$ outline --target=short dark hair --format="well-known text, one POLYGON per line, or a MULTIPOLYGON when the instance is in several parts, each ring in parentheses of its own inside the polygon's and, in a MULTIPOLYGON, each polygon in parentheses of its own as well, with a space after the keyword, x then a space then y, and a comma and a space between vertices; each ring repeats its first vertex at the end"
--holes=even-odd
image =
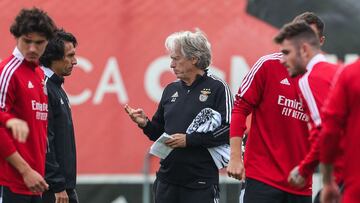
POLYGON ((295 17, 293 21, 294 22, 304 21, 309 24, 309 25, 314 24, 319 32, 319 37, 322 37, 324 34, 325 29, 325 25, 324 23, 319 16, 312 12, 305 12, 295 17))
POLYGON ((75 48, 77 45, 77 40, 74 35, 61 29, 60 29, 55 32, 55 36, 50 40, 49 41, 43 55, 40 58, 40 62, 43 66, 48 67, 50 67, 52 62, 55 60, 59 60, 64 58, 65 52, 64 54, 65 48, 65 42, 71 42, 75 48))
POLYGON ((283 26, 278 34, 274 39, 274 40, 277 44, 281 44, 285 39, 305 40, 315 47, 320 47, 320 43, 313 29, 304 21, 300 21, 298 22, 294 22, 286 24, 283 26))
POLYGON ((46 12, 35 7, 34 7, 30 9, 22 9, 16 17, 13 23, 10 28, 10 32, 17 38, 25 34, 27 34, 35 32, 44 35, 47 39, 51 39, 53 37, 56 26, 53 20, 48 16, 46 12))

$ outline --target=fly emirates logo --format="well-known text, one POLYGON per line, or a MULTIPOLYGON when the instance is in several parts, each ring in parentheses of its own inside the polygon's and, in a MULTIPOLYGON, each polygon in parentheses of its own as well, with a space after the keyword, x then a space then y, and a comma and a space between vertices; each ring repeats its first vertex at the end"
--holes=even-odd
POLYGON ((39 120, 47 120, 48 104, 46 103, 40 103, 34 100, 31 101, 32 109, 32 110, 36 112, 36 119, 39 120))
POLYGON ((304 111, 303 106, 301 102, 294 99, 294 100, 286 98, 285 96, 279 95, 278 100, 278 105, 283 106, 282 113, 282 115, 288 116, 297 119, 308 122, 309 119, 307 115, 302 111, 304 111))

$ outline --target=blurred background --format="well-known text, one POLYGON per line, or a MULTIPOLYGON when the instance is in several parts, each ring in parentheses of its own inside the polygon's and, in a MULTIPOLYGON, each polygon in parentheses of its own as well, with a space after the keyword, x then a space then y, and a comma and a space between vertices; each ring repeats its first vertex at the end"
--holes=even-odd
MULTIPOLYGON (((71 101, 76 134, 78 162, 78 190, 81 203, 125 203, 150 202, 151 196, 150 189, 159 160, 147 154, 151 143, 137 126, 132 123, 123 109, 123 104, 130 104, 133 108, 142 107, 149 116, 155 112, 164 86, 175 79, 169 67, 170 60, 165 51, 164 42, 167 36, 176 31, 200 29, 206 33, 212 45, 213 59, 211 70, 230 84, 232 92, 236 93, 244 76, 258 58, 265 54, 278 51, 278 47, 272 41, 279 28, 295 16, 305 11, 313 11, 323 19, 326 25, 325 31, 326 39, 324 49, 330 61, 348 63, 357 59, 360 49, 360 26, 360 0, 320 0, 314 1, 294 0, 290 1, 282 0, 273 1, 261 0, 180 0, 165 1, 153 0, 80 0, 75 1, 61 0, 35 0, 31 1, 11 0, 0 0, 0 60, 9 56, 14 48, 16 43, 9 30, 11 23, 21 8, 38 7, 46 11, 55 21, 58 27, 62 27, 76 36, 79 42, 77 49, 78 64, 72 75, 66 79, 65 86, 71 101)), ((228 177, 222 172, 221 182, 222 194, 222 202, 238 202, 240 183, 228 177)), ((318 177, 315 177, 315 190, 318 186, 318 177)))

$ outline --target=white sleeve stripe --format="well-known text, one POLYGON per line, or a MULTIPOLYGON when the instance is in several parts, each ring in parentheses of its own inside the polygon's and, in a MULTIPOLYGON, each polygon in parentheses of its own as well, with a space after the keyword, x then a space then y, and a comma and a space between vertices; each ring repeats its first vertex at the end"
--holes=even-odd
POLYGON ((263 63, 269 60, 280 59, 281 55, 282 54, 270 54, 272 55, 267 55, 260 58, 253 66, 250 71, 246 76, 241 85, 241 92, 247 91, 245 89, 250 85, 257 71, 261 68, 263 63))
POLYGON ((228 126, 226 126, 224 127, 220 129, 219 129, 213 133, 214 137, 217 137, 218 135, 223 133, 224 132, 229 130, 231 128, 228 126))
POLYGON ((223 82, 223 83, 225 87, 226 94, 227 100, 226 98, 227 104, 227 117, 226 122, 229 123, 230 123, 231 119, 231 113, 233 106, 233 101, 232 94, 230 90, 230 89, 227 84, 223 82))
POLYGON ((20 66, 21 62, 19 61, 17 62, 11 70, 11 71, 7 77, 5 79, 6 81, 4 94, 2 98, 2 100, 0 100, 0 107, 3 107, 1 106, 5 107, 6 101, 6 95, 10 81, 12 76, 16 69, 20 66))
POLYGON ((4 68, 1 73, 0 78, 0 107, 3 108, 6 106, 2 103, 1 102, 3 99, 3 97, 6 97, 6 91, 5 89, 6 85, 6 81, 8 78, 9 73, 14 67, 18 61, 17 62, 16 57, 13 57, 4 67, 4 68))
POLYGON ((7 74, 9 70, 8 68, 9 66, 13 66, 15 60, 16 63, 16 59, 15 57, 13 58, 5 65, 3 70, 0 76, 0 83, 1 91, 0 89, 1 93, 3 91, 2 89, 5 85, 5 80, 3 80, 5 74, 7 74))
POLYGON ((231 112, 233 105, 232 95, 230 89, 226 83, 221 79, 213 75, 208 75, 215 80, 219 81, 224 85, 226 101, 226 123, 230 123, 231 117, 231 112))
POLYGON ((230 123, 232 106, 233 105, 231 97, 232 97, 230 90, 228 86, 224 81, 219 78, 215 77, 217 76, 210 75, 210 77, 221 82, 224 86, 225 90, 226 102, 226 122, 229 123, 230 123))
POLYGON ((264 62, 271 60, 280 60, 282 56, 282 54, 280 53, 276 53, 274 54, 268 55, 260 58, 254 65, 251 69, 251 70, 247 75, 242 83, 240 91, 240 97, 242 97, 246 92, 250 86, 257 72, 262 66, 264 62))
POLYGON ((5 108, 6 96, 9 84, 9 83, 14 72, 20 65, 21 63, 22 62, 15 57, 9 61, 4 67, 0 76, 0 108, 5 108))
POLYGON ((227 117, 226 122, 229 123, 230 123, 231 119, 231 113, 233 106, 233 101, 232 94, 230 90, 230 89, 227 84, 223 82, 224 86, 225 86, 227 106, 227 117))
POLYGON ((305 99, 309 109, 311 118, 316 126, 320 126, 322 122, 321 119, 318 107, 317 106, 315 99, 312 92, 308 81, 308 77, 311 71, 308 71, 299 81, 299 86, 303 96, 304 96, 305 99))
POLYGON ((255 67, 258 67, 258 65, 263 65, 261 64, 265 61, 264 60, 274 57, 278 57, 283 55, 280 53, 275 53, 273 54, 267 55, 260 58, 253 66, 250 71, 245 77, 241 85, 242 86, 249 81, 249 80, 256 72, 257 71, 255 67))

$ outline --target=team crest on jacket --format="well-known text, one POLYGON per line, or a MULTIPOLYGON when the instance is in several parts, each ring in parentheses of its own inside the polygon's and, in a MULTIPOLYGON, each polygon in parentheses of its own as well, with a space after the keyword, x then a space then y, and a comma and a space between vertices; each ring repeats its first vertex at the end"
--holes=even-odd
POLYGON ((201 93, 199 97, 199 99, 202 103, 203 102, 207 101, 208 97, 211 93, 210 89, 208 89, 204 88, 204 89, 200 91, 201 93))

